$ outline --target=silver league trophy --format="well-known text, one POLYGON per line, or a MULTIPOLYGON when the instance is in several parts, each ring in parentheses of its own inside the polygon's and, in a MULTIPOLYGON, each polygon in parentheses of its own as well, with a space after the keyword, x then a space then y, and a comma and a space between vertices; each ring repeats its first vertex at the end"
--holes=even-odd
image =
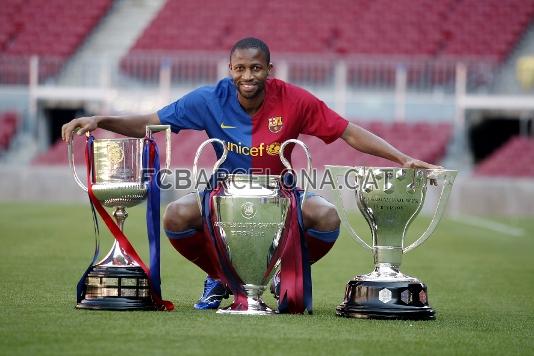
MULTIPOLYGON (((119 229, 123 231, 124 223, 128 215, 126 208, 136 206, 147 198, 148 184, 143 178, 143 171, 142 156, 144 145, 144 139, 132 138, 118 138, 116 139, 95 139, 93 143, 94 171, 92 181, 92 191, 100 203, 106 207, 114 208, 113 216, 119 229)), ((76 308, 81 309, 110 310, 153 310, 154 306, 150 291, 148 277, 140 266, 120 246, 115 239, 111 249, 102 260, 93 265, 85 280, 86 292, 83 300, 77 304, 76 308)), ((166 131, 166 170, 170 168, 170 125, 148 125, 146 129, 146 136, 151 138, 153 132, 166 131)), ((89 189, 82 183, 76 172, 71 138, 68 144, 68 157, 75 181, 86 193, 89 189)))
MULTIPOLYGON (((225 314, 248 315, 272 315, 276 313, 263 302, 261 297, 280 261, 272 261, 273 257, 277 255, 278 249, 282 246, 290 203, 290 199, 282 194, 282 177, 278 175, 264 175, 230 174, 222 182, 222 189, 212 198, 214 219, 214 227, 220 235, 224 243, 228 259, 242 282, 247 298, 248 310, 234 310, 229 307, 219 309, 216 313, 225 314), (275 266, 268 274, 269 266, 275 266)), ((279 155, 283 164, 288 170, 292 170, 290 163, 283 155, 285 147, 291 143, 300 145, 304 150, 307 156, 307 171, 311 174, 311 160, 307 146, 299 140, 291 139, 286 141, 280 146, 279 155)), ((214 171, 226 157, 226 148, 223 141, 212 139, 203 143, 197 151, 193 168, 193 177, 197 176, 197 161, 205 145, 212 142, 217 142, 224 147, 224 154, 215 165, 214 171)), ((307 183, 304 188, 304 198, 308 187, 307 183)), ((200 197, 197 190, 197 197, 200 205, 200 197)))
POLYGON ((403 254, 421 245, 435 230, 444 212, 457 171, 438 169, 431 170, 421 169, 326 166, 337 185, 343 177, 345 184, 352 182, 357 205, 371 228, 372 246, 368 245, 353 229, 344 206, 341 190, 336 188, 337 207, 343 224, 356 240, 373 253, 375 268, 371 273, 357 276, 347 284, 344 301, 336 308, 336 315, 359 318, 427 320, 435 318, 435 311, 429 306, 426 285, 416 278, 404 274, 399 270, 403 254), (413 243, 405 248, 405 235, 410 224, 416 217, 422 208, 429 186, 439 190, 439 198, 431 221, 428 227, 413 243))

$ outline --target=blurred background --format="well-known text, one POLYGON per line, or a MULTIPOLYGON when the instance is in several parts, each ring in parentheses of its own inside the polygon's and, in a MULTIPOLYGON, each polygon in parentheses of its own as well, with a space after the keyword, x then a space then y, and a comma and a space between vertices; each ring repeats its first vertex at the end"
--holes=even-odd
MULTIPOLYGON (((372 131, 414 157, 460 171, 449 206, 450 212, 459 216, 534 216, 534 0, 282 0, 235 2, 228 0, 45 0, 0 0, 0 201, 42 201, 49 202, 86 201, 86 197, 74 183, 68 164, 65 143, 60 141, 62 125, 77 116, 103 114, 150 113, 199 86, 213 83, 227 75, 229 49, 239 39, 250 36, 261 38, 270 46, 274 76, 306 88, 343 116, 372 131)), ((315 138, 301 136, 311 149, 315 168, 328 164, 391 166, 387 161, 355 152, 339 140, 327 146, 315 138)), ((196 148, 206 137, 204 133, 185 131, 173 136, 172 166, 190 168, 196 148)), ((84 139, 75 142, 76 162, 83 166, 84 139)), ((98 138, 115 136, 101 131, 94 134, 98 138)), ((294 161, 301 161, 303 156, 295 150, 294 161)), ((213 159, 206 155, 202 163, 208 166, 213 159)))

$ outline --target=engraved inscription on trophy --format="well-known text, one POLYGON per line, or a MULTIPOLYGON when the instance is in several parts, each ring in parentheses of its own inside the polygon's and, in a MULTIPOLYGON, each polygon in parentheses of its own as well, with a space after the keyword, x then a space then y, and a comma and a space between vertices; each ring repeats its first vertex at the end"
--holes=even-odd
POLYGON ((265 223, 255 222, 247 223, 243 222, 239 223, 233 222, 215 222, 214 225, 222 229, 221 231, 226 235, 226 233, 230 233, 234 236, 255 238, 262 239, 266 237, 272 236, 271 231, 281 230, 285 225, 282 223, 265 223))
POLYGON ((127 168, 127 162, 125 162, 125 155, 124 148, 115 142, 111 142, 107 144, 108 157, 111 165, 110 169, 109 178, 112 180, 118 180, 122 181, 127 180, 131 180, 133 177, 133 172, 131 168, 127 168))
POLYGON ((123 161, 124 157, 124 152, 123 150, 118 143, 114 142, 111 142, 107 144, 108 157, 111 164, 114 167, 118 166, 119 163, 123 161))

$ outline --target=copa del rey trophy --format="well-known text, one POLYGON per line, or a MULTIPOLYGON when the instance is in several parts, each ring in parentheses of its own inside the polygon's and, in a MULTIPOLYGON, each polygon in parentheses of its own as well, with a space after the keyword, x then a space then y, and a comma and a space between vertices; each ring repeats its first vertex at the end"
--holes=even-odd
MULTIPOLYGON (((296 216, 290 214, 292 201, 284 186, 283 177, 279 175, 264 175, 230 174, 222 179, 217 188, 208 200, 197 192, 199 206, 202 211, 211 213, 211 225, 214 229, 213 234, 219 246, 218 253, 226 277, 233 275, 240 286, 232 288, 234 295, 234 302, 231 306, 219 309, 216 313, 223 314, 250 315, 271 315, 276 313, 262 301, 261 296, 279 264, 282 250, 290 238, 286 232, 288 226, 296 216), (203 208, 202 204, 207 204, 209 209, 203 208)), ((211 139, 206 141, 198 148, 193 167, 193 178, 198 176, 197 161, 204 147, 211 142, 222 145, 224 152, 213 168, 214 173, 226 157, 227 152, 224 142, 217 139, 211 139)), ((300 141, 292 139, 281 144, 279 154, 282 162, 288 171, 292 171, 291 165, 284 157, 284 150, 288 144, 298 144, 304 149, 308 159, 307 169, 311 174, 311 159, 306 145, 300 141)), ((307 188, 307 184, 304 190, 304 198, 307 188)))
POLYGON ((115 238, 112 248, 102 260, 97 263, 98 247, 92 263, 80 281, 78 288, 78 309, 132 310, 140 310, 169 309, 169 305, 163 307, 163 303, 170 303, 161 300, 159 281, 159 188, 155 182, 158 176, 159 161, 156 144, 152 137, 153 132, 166 131, 166 170, 170 167, 170 127, 166 125, 151 125, 146 127, 146 135, 144 139, 132 138, 94 139, 91 135, 87 135, 86 159, 87 171, 87 185, 81 182, 75 169, 72 140, 68 144, 68 157, 75 181, 84 191, 88 192, 93 207, 100 215, 115 238), (124 223, 128 215, 126 208, 134 207, 148 198, 147 211, 153 206, 154 211, 149 212, 155 220, 148 223, 151 259, 150 270, 145 265, 123 233, 124 223), (102 206, 113 208, 114 223, 102 206))
POLYGON ((326 166, 338 184, 343 177, 345 183, 352 182, 353 195, 352 200, 355 198, 358 209, 365 218, 371 229, 372 244, 368 245, 355 231, 352 227, 346 211, 347 205, 343 203, 342 190, 336 189, 338 211, 343 224, 358 242, 371 251, 374 258, 375 268, 371 273, 357 276, 347 284, 344 301, 336 308, 336 314, 340 316, 361 318, 426 320, 435 318, 435 311, 429 306, 426 285, 416 278, 405 274, 400 271, 402 256, 422 244, 433 233, 443 214, 457 171, 438 169, 428 169, 326 166), (439 191, 437 204, 429 226, 416 241, 405 248, 406 231, 422 208, 427 192, 431 186, 439 191))

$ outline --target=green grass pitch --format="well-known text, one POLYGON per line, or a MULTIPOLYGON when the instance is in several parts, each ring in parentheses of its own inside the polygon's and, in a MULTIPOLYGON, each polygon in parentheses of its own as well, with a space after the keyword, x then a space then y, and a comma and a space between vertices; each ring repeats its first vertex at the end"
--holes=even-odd
MULTIPOLYGON (((204 273, 176 253, 162 236, 162 286, 164 297, 173 301, 176 307, 174 312, 119 312, 75 310, 75 285, 91 258, 94 241, 89 207, 80 205, 14 204, 1 203, 0 208, 0 355, 94 355, 210 354, 365 355, 470 355, 534 354, 534 223, 526 219, 499 219, 501 223, 511 224, 525 232, 521 237, 474 227, 452 220, 444 220, 429 241, 404 257, 402 271, 419 278, 428 285, 430 305, 438 312, 436 321, 387 321, 348 319, 335 316, 334 310, 343 297, 346 282, 355 275, 370 272, 372 265, 372 256, 344 232, 329 255, 312 267, 314 287, 314 315, 280 315, 269 317, 256 317, 217 315, 214 311, 194 311, 192 306, 201 291, 204 273)), ((147 256, 143 205, 129 210, 130 216, 126 222, 126 233, 143 258, 147 256)), ((102 223, 102 250, 107 251, 111 245, 111 238, 102 223)), ((408 232, 419 232, 428 220, 421 217, 408 232)), ((366 224, 358 220, 358 230, 368 232, 366 224)), ((265 301, 273 307, 274 301, 267 291, 265 301)))

